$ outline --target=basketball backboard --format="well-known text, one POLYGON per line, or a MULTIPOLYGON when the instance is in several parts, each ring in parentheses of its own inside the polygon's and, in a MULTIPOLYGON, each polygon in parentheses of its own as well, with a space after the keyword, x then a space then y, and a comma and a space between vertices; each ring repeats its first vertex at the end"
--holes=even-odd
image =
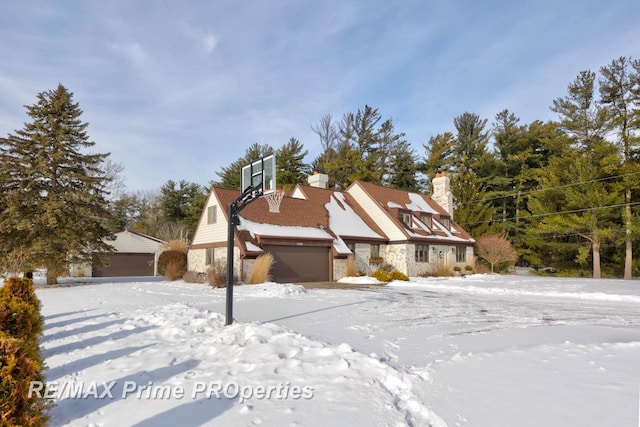
POLYGON ((242 167, 241 182, 241 191, 244 191, 251 186, 254 190, 261 190, 263 195, 273 193, 276 189, 276 164, 274 155, 269 155, 248 165, 242 167))

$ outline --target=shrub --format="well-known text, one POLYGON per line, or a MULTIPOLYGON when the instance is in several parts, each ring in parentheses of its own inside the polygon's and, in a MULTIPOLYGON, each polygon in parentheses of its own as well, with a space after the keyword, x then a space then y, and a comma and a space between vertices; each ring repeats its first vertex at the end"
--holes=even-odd
POLYGON ((448 263, 444 260, 440 260, 438 263, 436 273, 437 276, 441 276, 445 277, 447 276, 451 276, 451 272, 450 272, 448 263))
POLYGON ((372 277, 376 279, 381 282, 385 282, 386 283, 391 281, 392 280, 390 275, 391 274, 386 271, 382 269, 378 269, 372 273, 372 277))
POLYGON ((204 283, 204 274, 195 272, 196 271, 186 271, 182 278, 185 282, 190 283, 204 283))
POLYGON ((39 310, 41 305, 41 304, 35 293, 35 289, 32 280, 28 278, 10 277, 5 281, 4 286, 0 291, 5 295, 19 298, 39 310))
POLYGON ((33 358, 31 345, 24 340, 11 336, 7 332, 0 331, 0 426, 45 426, 48 418, 46 414, 49 405, 44 397, 44 391, 39 395, 35 393, 29 396, 30 385, 32 381, 45 381, 42 372, 42 365, 39 358, 33 358))
POLYGON ((226 263, 219 260, 215 260, 213 264, 208 268, 206 275, 206 282, 215 287, 226 287, 227 273, 227 268, 226 263))
POLYGON ((255 262, 248 281, 249 284, 258 284, 263 283, 270 280, 271 276, 269 274, 271 268, 274 263, 274 259, 272 253, 266 253, 258 257, 255 262))
POLYGON ((456 266, 453 267, 454 272, 460 273, 462 271, 461 267, 456 265, 456 266))
POLYGON ((167 280, 172 281, 178 280, 179 279, 183 277, 184 271, 181 271, 181 270, 175 261, 169 261, 164 270, 164 274, 167 280))
POLYGON ((473 267, 470 265, 465 265, 464 270, 469 273, 472 273, 473 271, 473 267))
MULTIPOLYGON (((172 276, 179 275, 178 277, 182 277, 182 275, 186 272, 187 260, 187 256, 185 252, 173 250, 168 250, 161 253, 158 260, 158 269, 159 273, 166 276, 166 269, 169 264, 173 264, 170 272, 172 276)), ((166 277, 170 280, 175 280, 168 277, 166 277)))
POLYGON ((476 249, 478 256, 486 261, 490 266, 491 272, 494 272, 495 267, 499 266, 508 268, 511 265, 515 264, 518 255, 516 251, 505 237, 498 235, 488 235, 479 239, 476 244, 476 249))
POLYGON ((395 268, 394 266, 386 262, 379 265, 378 269, 383 270, 389 273, 395 270, 395 268))
POLYGON ((358 275, 358 273, 356 261, 354 256, 350 254, 347 258, 346 265, 346 276, 349 277, 353 277, 358 275))
POLYGON ((177 239, 173 239, 175 240, 170 240, 163 244, 162 248, 166 251, 178 251, 186 253, 188 248, 187 242, 185 240, 177 239))
POLYGON ((0 298, 0 330, 15 338, 21 339, 33 344, 37 349, 37 338, 42 333, 43 327, 43 319, 38 310, 38 308, 18 297, 9 295, 3 292, 3 294, 0 298))
POLYGON ((409 281, 409 277, 403 273, 397 270, 395 270, 391 272, 390 275, 391 280, 409 281))

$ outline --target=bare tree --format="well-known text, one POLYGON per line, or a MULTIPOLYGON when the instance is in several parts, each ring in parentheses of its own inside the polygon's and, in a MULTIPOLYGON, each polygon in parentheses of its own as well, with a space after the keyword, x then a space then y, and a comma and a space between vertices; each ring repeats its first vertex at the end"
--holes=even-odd
POLYGON ((476 245, 476 251, 478 256, 486 261, 490 264, 492 274, 494 271, 495 264, 506 262, 515 262, 517 259, 517 252, 506 238, 498 235, 489 235, 479 239, 476 245))

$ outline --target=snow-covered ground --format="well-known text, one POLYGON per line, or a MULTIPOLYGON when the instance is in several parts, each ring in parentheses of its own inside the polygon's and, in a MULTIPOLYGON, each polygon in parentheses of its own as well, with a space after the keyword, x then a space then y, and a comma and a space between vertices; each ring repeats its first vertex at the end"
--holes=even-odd
POLYGON ((234 287, 236 324, 224 326, 225 290, 181 282, 105 280, 78 286, 37 289, 45 315, 44 353, 48 367, 47 378, 57 399, 51 421, 51 426, 247 426, 403 426, 638 426, 640 391, 640 281, 538 278, 531 276, 477 275, 464 278, 424 279, 360 287, 344 283, 344 289, 307 289, 291 284, 270 284, 234 287))

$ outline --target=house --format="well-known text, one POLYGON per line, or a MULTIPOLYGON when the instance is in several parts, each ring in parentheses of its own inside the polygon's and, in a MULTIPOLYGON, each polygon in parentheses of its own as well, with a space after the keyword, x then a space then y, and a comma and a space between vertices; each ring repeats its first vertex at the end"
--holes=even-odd
POLYGON ((127 230, 114 233, 115 240, 108 241, 109 244, 114 247, 114 253, 107 255, 108 261, 107 266, 101 267, 93 267, 90 265, 71 265, 69 270, 69 275, 73 277, 83 276, 102 277, 147 276, 154 276, 158 274, 157 263, 165 242, 156 238, 127 230))
MULTIPOLYGON (((275 263, 271 271, 273 281, 284 282, 332 281, 347 276, 347 258, 353 257, 358 270, 368 274, 386 263, 410 276, 435 272, 441 263, 452 269, 456 265, 463 267, 472 260, 474 240, 453 220, 449 179, 445 174, 434 177, 434 187, 439 193, 433 197, 358 181, 343 192, 326 189, 327 175, 319 174, 309 177, 309 185, 297 185, 290 197, 283 197, 278 213, 270 212, 267 201, 262 198, 253 202, 240 212, 240 224, 235 229, 234 264, 235 275, 243 279, 249 274, 257 257, 268 252, 274 256, 275 263), (445 207, 435 202, 436 197, 445 207)), ((197 272, 204 272, 215 262, 226 262, 227 238, 227 206, 239 196, 239 191, 216 187, 212 187, 188 252, 188 269, 197 272)))

